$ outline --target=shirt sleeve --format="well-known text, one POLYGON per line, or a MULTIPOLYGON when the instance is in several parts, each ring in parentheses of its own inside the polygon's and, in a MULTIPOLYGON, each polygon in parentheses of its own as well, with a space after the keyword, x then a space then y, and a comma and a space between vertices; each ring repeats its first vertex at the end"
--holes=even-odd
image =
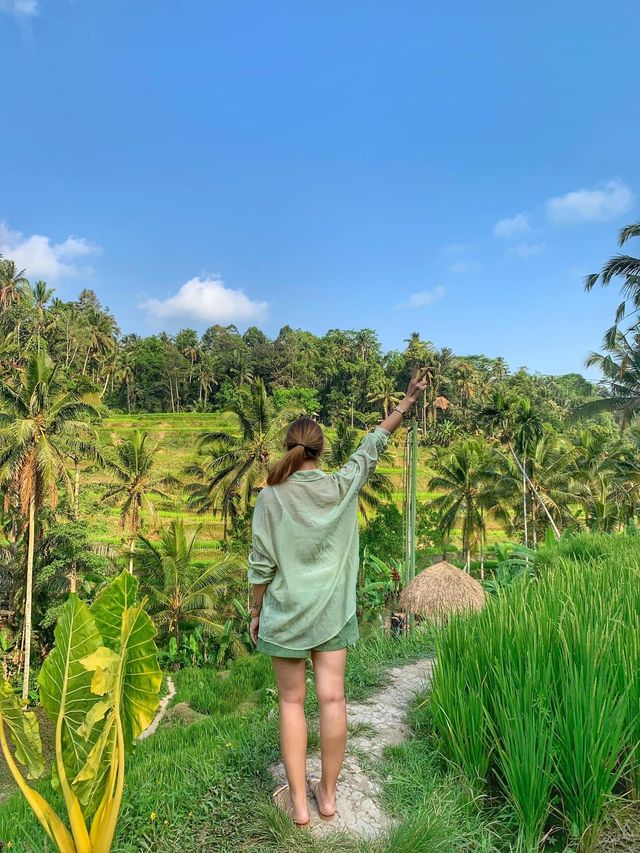
POLYGON ((268 512, 261 492, 256 500, 252 522, 252 548, 248 558, 248 583, 253 584, 267 584, 271 582, 276 572, 276 564, 271 553, 273 553, 269 523, 268 512))
POLYGON ((386 447, 391 433, 379 426, 372 431, 366 434, 363 438, 359 446, 339 472, 341 476, 356 482, 358 490, 362 488, 375 468, 381 454, 386 447))

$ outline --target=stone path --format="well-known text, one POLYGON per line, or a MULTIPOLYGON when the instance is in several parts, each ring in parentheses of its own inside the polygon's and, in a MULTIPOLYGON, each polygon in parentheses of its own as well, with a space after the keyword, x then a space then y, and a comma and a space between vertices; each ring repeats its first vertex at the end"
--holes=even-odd
POLYGON ((175 695, 176 689, 172 678, 167 675, 167 692, 164 697, 160 700, 154 719, 147 728, 140 734, 138 739, 142 740, 147 738, 155 733, 159 724, 166 714, 168 705, 175 695))
MULTIPOLYGON (((337 815, 332 821, 324 821, 319 818, 314 800, 310 798, 311 830, 320 836, 335 831, 343 831, 371 841, 392 827, 392 821, 382 809, 379 801, 382 785, 375 772, 363 765, 379 761, 386 746, 399 744, 408 736, 409 730, 405 720, 407 706, 413 695, 423 689, 429 682, 433 661, 425 659, 414 663, 388 670, 391 679, 388 685, 364 703, 348 705, 348 724, 353 725, 364 724, 372 730, 348 737, 347 750, 337 789, 337 815)), ((311 754, 307 761, 307 775, 320 778, 320 755, 311 754)), ((280 763, 270 769, 276 784, 286 782, 284 766, 280 763)))

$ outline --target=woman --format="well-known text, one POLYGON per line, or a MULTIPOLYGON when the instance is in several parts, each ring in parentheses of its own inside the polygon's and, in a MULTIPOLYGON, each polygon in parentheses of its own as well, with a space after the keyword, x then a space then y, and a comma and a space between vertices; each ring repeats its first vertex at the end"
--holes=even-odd
POLYGON ((345 751, 347 724, 344 684, 346 648, 358 639, 356 612, 356 587, 359 557, 358 538, 358 493, 375 467, 387 441, 425 389, 424 372, 415 367, 405 398, 379 426, 365 436, 342 470, 328 475, 317 468, 325 444, 321 427, 312 419, 300 418, 289 427, 285 440, 286 452, 269 473, 266 486, 257 497, 253 518, 253 538, 248 577, 253 587, 251 635, 258 650, 271 655, 279 694, 281 747, 288 784, 274 794, 275 801, 288 812, 299 827, 309 824, 306 771, 307 729, 304 708, 306 694, 305 659, 311 653, 320 714, 321 778, 307 782, 321 817, 328 820, 336 814, 336 786, 345 751))

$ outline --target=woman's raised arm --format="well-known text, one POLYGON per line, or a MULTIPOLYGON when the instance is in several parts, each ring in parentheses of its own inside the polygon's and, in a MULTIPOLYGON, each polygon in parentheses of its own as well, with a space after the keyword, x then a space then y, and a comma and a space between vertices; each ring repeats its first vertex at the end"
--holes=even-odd
POLYGON ((380 427, 391 433, 395 431, 402 421, 404 416, 420 398, 428 385, 424 378, 427 370, 416 365, 414 368, 411 379, 409 383, 406 395, 388 416, 380 423, 380 427))

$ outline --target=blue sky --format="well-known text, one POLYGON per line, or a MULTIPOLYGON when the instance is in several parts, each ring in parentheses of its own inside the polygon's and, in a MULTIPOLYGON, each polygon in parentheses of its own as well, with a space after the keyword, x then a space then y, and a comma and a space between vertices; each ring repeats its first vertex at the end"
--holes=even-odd
POLYGON ((417 2, 246 2, 235 0, 0 0, 4 127, 0 139, 0 251, 27 266, 30 277, 47 279, 61 298, 73 298, 82 286, 92 287, 116 315, 123 331, 146 333, 235 321, 241 330, 254 323, 273 336, 284 323, 322 333, 329 328, 375 328, 385 348, 400 348, 411 330, 460 353, 503 355, 511 366, 558 373, 581 369, 585 354, 598 346, 617 302, 617 289, 584 294, 581 280, 615 251, 617 230, 640 217, 640 114, 637 109, 637 74, 630 35, 640 24, 640 6, 633 0, 514 3, 467 0, 452 5, 417 2))

